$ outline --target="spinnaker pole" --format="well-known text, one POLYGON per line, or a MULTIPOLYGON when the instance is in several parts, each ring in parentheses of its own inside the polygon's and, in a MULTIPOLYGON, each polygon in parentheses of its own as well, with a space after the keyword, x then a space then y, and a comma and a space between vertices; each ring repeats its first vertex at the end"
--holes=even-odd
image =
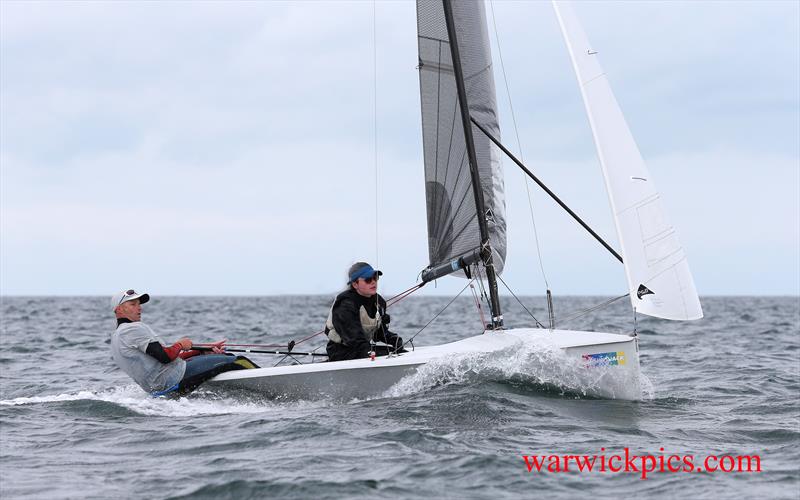
POLYGON ((500 305, 496 275, 492 256, 484 197, 480 177, 472 132, 472 128, 458 45, 451 0, 443 0, 444 15, 447 29, 457 91, 469 162, 474 197, 481 241, 481 255, 486 271, 489 290, 493 329, 501 329, 503 325, 503 318, 500 305))
POLYGON ((624 259, 598 234, 571 209, 517 158, 496 138, 484 127, 475 119, 471 118, 472 123, 476 126, 516 164, 522 169, 524 173, 534 181, 575 220, 586 230, 607 250, 622 264, 624 259))

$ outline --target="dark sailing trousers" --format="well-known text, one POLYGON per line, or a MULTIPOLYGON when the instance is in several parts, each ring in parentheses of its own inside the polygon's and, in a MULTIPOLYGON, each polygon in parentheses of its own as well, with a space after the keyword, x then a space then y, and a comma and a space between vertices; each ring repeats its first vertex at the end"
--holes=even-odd
MULTIPOLYGON (((326 347, 327 352, 329 357, 327 361, 339 361, 365 358, 369 357, 369 344, 365 347, 360 346, 348 347, 346 345, 329 342, 326 347)), ((386 356, 391 352, 389 346, 377 345, 374 348, 377 356, 386 356)), ((406 352, 402 350, 399 352, 406 352)))

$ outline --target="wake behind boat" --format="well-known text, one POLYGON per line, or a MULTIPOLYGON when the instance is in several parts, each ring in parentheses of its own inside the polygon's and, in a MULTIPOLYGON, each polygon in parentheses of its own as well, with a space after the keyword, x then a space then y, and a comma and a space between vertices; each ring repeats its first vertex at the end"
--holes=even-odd
POLYGON ((447 276, 465 277, 480 284, 492 317, 484 334, 442 345, 416 348, 412 351, 378 358, 294 365, 224 373, 209 382, 214 386, 252 390, 272 396, 361 398, 381 394, 425 365, 439 363, 454 357, 482 356, 512 351, 530 342, 563 353, 563 363, 576 365, 595 381, 590 393, 604 397, 638 400, 641 396, 638 345, 635 326, 633 335, 556 329, 549 289, 547 293, 550 318, 549 326, 505 330, 497 282, 506 260, 506 229, 504 179, 500 157, 501 150, 625 266, 629 298, 634 312, 671 320, 693 320, 703 315, 684 251, 663 210, 658 193, 593 50, 568 2, 553 3, 581 90, 604 175, 621 249, 619 254, 518 160, 501 142, 486 14, 483 1, 417 0, 418 46, 429 253, 430 263, 421 273, 422 284, 447 276))

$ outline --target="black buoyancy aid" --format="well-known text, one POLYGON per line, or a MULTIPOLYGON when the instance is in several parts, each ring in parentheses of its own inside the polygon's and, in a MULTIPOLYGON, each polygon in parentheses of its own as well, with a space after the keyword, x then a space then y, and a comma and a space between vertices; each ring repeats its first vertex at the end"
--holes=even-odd
POLYGON ((328 317, 325 326, 325 333, 330 341, 339 344, 343 342, 341 335, 337 332, 333 323, 333 311, 340 305, 343 300, 350 300, 354 302, 357 308, 359 315, 359 321, 367 342, 374 341, 375 333, 382 327, 382 317, 385 312, 385 300, 377 294, 373 297, 364 297, 359 294, 353 289, 349 289, 339 294, 330 308, 328 317))

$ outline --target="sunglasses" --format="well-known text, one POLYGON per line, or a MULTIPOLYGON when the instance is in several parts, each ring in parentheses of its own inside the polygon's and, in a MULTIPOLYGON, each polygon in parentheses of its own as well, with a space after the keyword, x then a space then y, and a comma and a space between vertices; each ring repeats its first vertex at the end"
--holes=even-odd
POLYGON ((125 292, 123 297, 120 300, 118 305, 121 305, 125 299, 127 297, 128 297, 132 296, 136 294, 135 290, 131 289, 130 289, 125 292))
POLYGON ((372 284, 373 282, 377 282, 379 277, 377 275, 372 277, 366 278, 360 278, 367 284, 372 284))

